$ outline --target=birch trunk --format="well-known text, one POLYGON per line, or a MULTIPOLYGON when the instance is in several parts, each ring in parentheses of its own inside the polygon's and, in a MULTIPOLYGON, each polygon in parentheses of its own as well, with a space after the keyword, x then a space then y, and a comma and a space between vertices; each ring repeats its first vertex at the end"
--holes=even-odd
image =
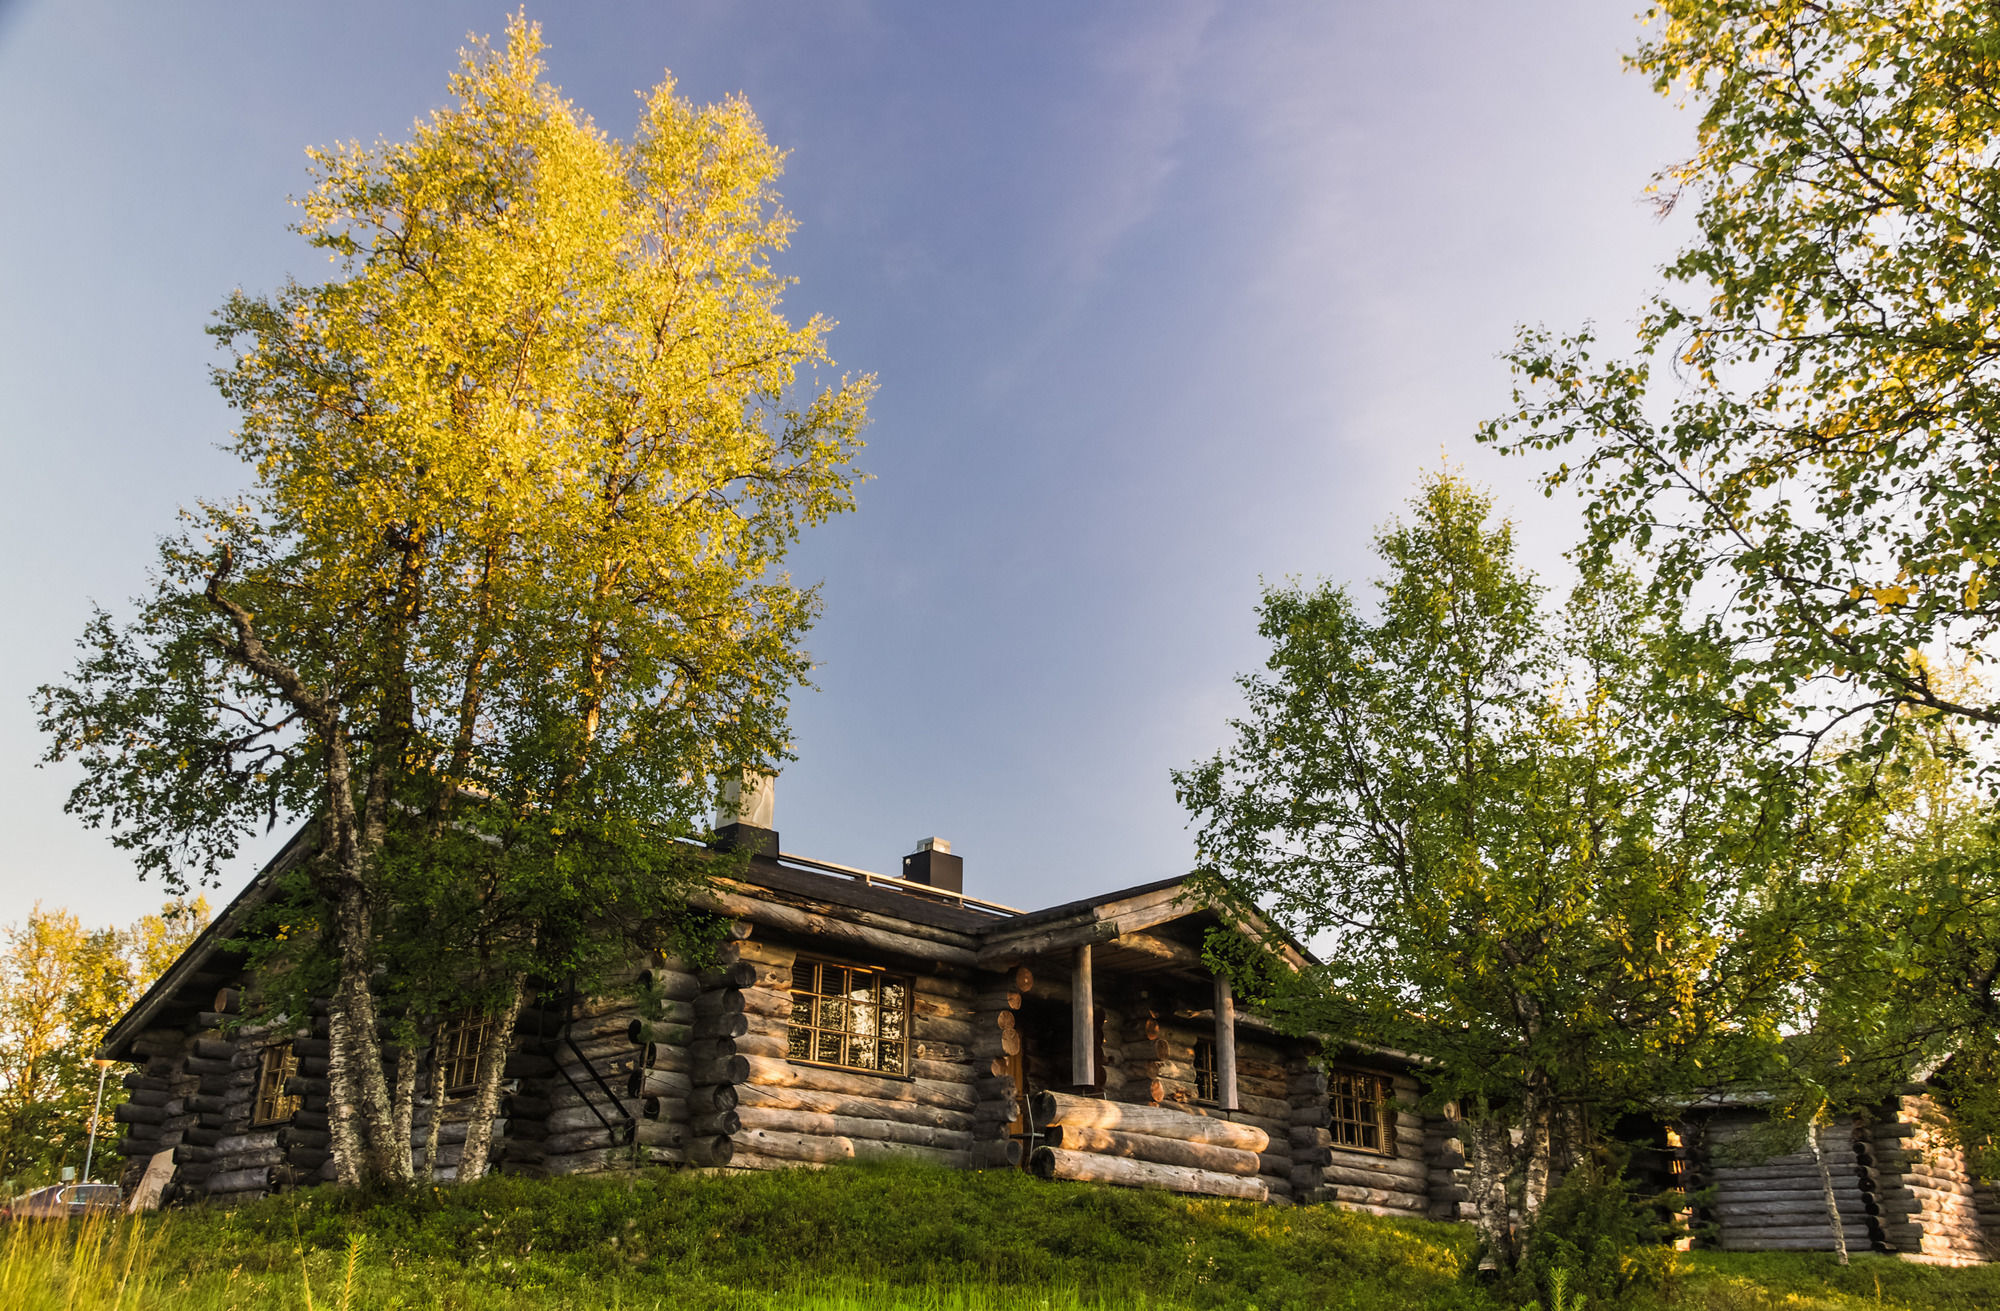
POLYGON ((461 1152, 457 1181, 463 1183, 474 1181, 485 1173, 506 1056, 524 997, 526 975, 516 974, 512 980, 509 998, 500 1014, 488 1025, 478 1063, 478 1085, 461 1152))
POLYGON ((1819 1138, 1818 1115, 1807 1126, 1807 1138, 1820 1178, 1827 1217, 1835 1243, 1838 1262, 1841 1266, 1849 1265, 1849 1256, 1845 1241, 1844 1232, 1830 1171, 1827 1165, 1819 1138))
POLYGON ((1551 1108, 1545 1095, 1536 1092, 1529 1095, 1523 1106, 1522 1140, 1519 1151, 1523 1177, 1520 1212, 1521 1225, 1525 1230, 1535 1222, 1548 1192, 1551 1162, 1551 1108))
POLYGON ((1512 1268, 1513 1246, 1506 1183, 1511 1170, 1512 1156, 1508 1127, 1482 1106, 1468 1126, 1466 1145, 1469 1150, 1471 1169, 1470 1192, 1476 1208, 1475 1224, 1485 1249, 1480 1261, 1480 1270, 1496 1272, 1512 1268))
POLYGON ((440 1062, 442 1024, 433 1026, 431 1053, 431 1111, 422 1158, 420 1177, 426 1184, 434 1181, 439 1148, 445 1098, 444 1073, 440 1062))

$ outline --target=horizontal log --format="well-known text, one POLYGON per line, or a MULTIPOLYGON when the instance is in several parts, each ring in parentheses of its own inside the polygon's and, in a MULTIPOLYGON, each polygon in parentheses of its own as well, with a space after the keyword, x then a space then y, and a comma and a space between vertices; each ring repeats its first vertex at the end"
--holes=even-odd
POLYGON ((1030 1167, 1038 1177, 1093 1182, 1265 1202, 1270 1196, 1269 1185, 1263 1180, 1151 1162, 1039 1146, 1030 1157, 1030 1167))
POLYGON ((120 1084, 136 1096, 142 1093, 168 1093, 171 1088, 171 1082, 167 1078, 147 1075, 135 1072, 126 1074, 121 1077, 120 1084))
POLYGON ((697 906, 798 935, 821 947, 854 949, 867 954, 879 953, 931 963, 972 967, 978 956, 970 947, 950 944, 933 938, 913 936, 913 932, 924 932, 917 926, 908 926, 911 931, 898 931, 840 918, 833 918, 833 914, 863 918, 867 914, 842 908, 830 914, 822 914, 771 901, 739 895, 719 888, 695 894, 691 900, 697 906))
MULTIPOLYGON (((696 1031, 693 1025, 639 1019, 635 1018, 627 1024, 624 1036, 626 1043, 633 1046, 641 1046, 651 1043, 679 1046, 686 1046, 696 1038, 696 1031)), ((739 1033, 747 1025, 742 1016, 739 1014, 731 1018, 737 1023, 739 1033)))
POLYGON ((1056 1124, 1109 1128, 1239 1148, 1253 1152, 1267 1150, 1271 1139, 1264 1130, 1213 1117, 1203 1116, 1166 1108, 1098 1100, 1045 1091, 1030 1098, 1030 1110, 1037 1127, 1056 1124))
MULTIPOLYGON (((1801 1188, 1774 1188, 1766 1190, 1733 1189, 1716 1191, 1714 1205, 1720 1207, 1732 1205, 1766 1202, 1805 1201, 1823 1203, 1824 1189, 1799 1187, 1801 1188)), ((1835 1196, 1844 1206, 1851 1202, 1858 1206, 1863 1196, 1859 1188, 1850 1184, 1845 1186, 1836 1185, 1835 1196)))
POLYGON ((748 1082, 735 1088, 739 1106, 800 1111, 820 1115, 892 1120, 942 1129, 972 1130, 979 1121, 980 1113, 921 1103, 796 1086, 780 1087, 748 1082))
POLYGON ((639 1068, 633 1070, 628 1077, 626 1089, 628 1096, 633 1098, 654 1097, 687 1098, 693 1086, 690 1076, 684 1072, 639 1068))
POLYGON ((975 1025, 958 1019, 929 1018, 919 1016, 914 1027, 914 1036, 918 1041, 964 1045, 970 1044, 975 1034, 975 1025))
POLYGON ((736 1051, 746 1055, 755 1055, 777 1058, 787 1058, 789 1053, 789 1040, 786 1035, 774 1033, 748 1033, 728 1040, 733 1043, 736 1051))
POLYGON ((288 1153, 272 1144, 259 1149, 230 1152, 212 1151, 210 1158, 218 1172, 231 1172, 250 1168, 281 1165, 285 1162, 288 1153))
POLYGON ((1428 1192, 1429 1180, 1424 1176, 1399 1175, 1348 1163, 1351 1158, 1342 1158, 1338 1163, 1318 1165, 1325 1183, 1364 1187, 1383 1188, 1421 1198, 1428 1192))
POLYGON ((690 1001, 702 991, 699 979, 694 973, 660 967, 641 971, 635 982, 638 989, 657 1000, 673 1000, 690 1001))
POLYGON ((740 1054, 696 1062, 691 1072, 692 1083, 697 1086, 711 1084, 740 1083, 749 1078, 751 1070, 751 1060, 765 1058, 750 1058, 740 1054))
POLYGON ((1249 1177, 1264 1173, 1259 1153, 1237 1148, 1091 1126, 1057 1125, 1049 1126, 1045 1132, 1046 1145, 1072 1151, 1088 1152, 1249 1177))
POLYGON ((211 1174, 207 1179, 204 1191, 210 1196, 216 1196, 265 1191, 272 1187, 276 1180, 276 1169, 271 1166, 259 1166, 230 1171, 221 1171, 211 1174))
POLYGON ((219 1138, 213 1145, 218 1155, 263 1149, 278 1146, 279 1126, 273 1126, 268 1128, 229 1135, 219 1138))
POLYGON ((1412 1194, 1398 1190, 1375 1188, 1344 1184, 1331 1184, 1327 1189, 1330 1200, 1341 1203, 1358 1204, 1413 1215, 1424 1214, 1429 1208, 1430 1201, 1424 1194, 1412 1194))
POLYGON ((913 1058, 909 1063, 909 1073, 918 1078, 941 1082, 971 1086, 976 1076, 973 1067, 967 1063, 920 1059, 913 1058))
POLYGON ((613 1128, 607 1129, 600 1126, 585 1130, 581 1129, 559 1134, 552 1133, 541 1143, 545 1160, 556 1157, 617 1147, 622 1149, 631 1143, 634 1124, 614 1122, 613 1128))
POLYGON ((756 1056, 733 1058, 749 1062, 750 1083, 776 1087, 795 1087, 899 1101, 911 1101, 971 1112, 977 1103, 969 1085, 854 1073, 756 1056))
POLYGON ((187 1073, 199 1076, 207 1076, 230 1077, 239 1074, 247 1074, 254 1068, 247 1063, 240 1064, 233 1059, 220 1060, 193 1056, 183 1059, 182 1066, 187 1073))
POLYGON ((718 1084, 691 1089, 687 1097, 687 1104, 691 1114, 716 1113, 734 1109, 739 1103, 738 1086, 733 1084, 718 1084))
POLYGON ((968 1152, 975 1142, 970 1132, 865 1116, 848 1116, 760 1106, 743 1106, 731 1114, 739 1118, 743 1129, 759 1129, 782 1133, 827 1136, 939 1149, 950 1152, 968 1152))
POLYGON ((511 1079, 544 1078, 555 1073, 557 1064, 546 1055, 523 1051, 509 1052, 503 1067, 503 1077, 511 1079))
POLYGON ((1008 1138, 975 1143, 971 1155, 972 1169, 1010 1169, 1019 1167, 1022 1155, 1022 1145, 1019 1140, 1008 1138))
POLYGON ((685 1121, 689 1118, 688 1103, 685 1098, 669 1098, 649 1095, 641 1100, 640 1113, 642 1118, 652 1120, 666 1120, 685 1121))
POLYGON ((638 1068, 680 1072, 684 1073, 690 1071, 693 1065, 692 1057, 685 1046, 679 1045, 649 1043, 640 1049, 637 1061, 638 1068))
POLYGON ((961 1169, 969 1162, 969 1151, 941 1149, 883 1140, 791 1132, 760 1128, 746 1128, 742 1133, 727 1141, 759 1156, 812 1163, 827 1163, 843 1160, 889 1159, 917 1161, 961 1169))
POLYGON ((600 1104, 592 1106, 576 1106, 553 1111, 541 1122, 551 1135, 569 1131, 601 1129, 608 1120, 613 1127, 628 1122, 631 1117, 623 1106, 600 1104))
POLYGON ((668 1148, 684 1150, 691 1136, 690 1126, 683 1122, 668 1120, 643 1120, 634 1127, 632 1141, 643 1147, 668 1148))
POLYGON ((162 1106, 150 1106, 128 1101, 116 1107, 113 1114, 113 1121, 120 1124, 162 1124, 175 1113, 162 1106))

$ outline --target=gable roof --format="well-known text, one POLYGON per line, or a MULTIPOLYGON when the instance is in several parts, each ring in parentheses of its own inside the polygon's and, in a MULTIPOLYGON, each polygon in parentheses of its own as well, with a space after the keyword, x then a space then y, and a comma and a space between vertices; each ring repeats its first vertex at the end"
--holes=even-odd
MULTIPOLYGON (((946 964, 1000 969, 1032 956, 1101 944, 1158 967, 1199 968, 1200 946, 1154 932, 1177 920, 1204 928, 1228 918, 1300 967, 1314 960, 1301 944, 1252 910, 1220 906, 1191 887, 1190 876, 1176 876, 1024 913, 896 878, 782 853, 776 859, 759 854, 716 882, 696 903, 728 915, 757 902, 764 911, 789 906, 802 916, 831 907, 845 913, 822 925, 838 942, 838 920, 849 920, 906 941, 908 953, 946 964)), ((241 963, 226 943, 243 932, 255 910, 269 899, 279 878, 311 852, 313 827, 305 824, 108 1032, 97 1054, 105 1059, 130 1060, 130 1044, 139 1034, 164 1022, 183 1022, 213 1004, 207 990, 241 963)))

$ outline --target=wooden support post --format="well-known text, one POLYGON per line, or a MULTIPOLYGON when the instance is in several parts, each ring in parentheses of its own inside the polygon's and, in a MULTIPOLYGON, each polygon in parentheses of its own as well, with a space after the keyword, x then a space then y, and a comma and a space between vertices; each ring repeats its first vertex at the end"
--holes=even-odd
POLYGON ((1095 1086, 1097 1080, 1094 1060, 1095 1014, 1093 992, 1092 947, 1087 943, 1075 947, 1072 986, 1072 1082, 1079 1087, 1095 1086))
POLYGON ((1238 1110, 1237 1064, 1235 1012, 1231 980, 1219 972, 1215 977, 1215 1001, 1217 1077, 1217 1095, 1220 1106, 1228 1110, 1238 1110))

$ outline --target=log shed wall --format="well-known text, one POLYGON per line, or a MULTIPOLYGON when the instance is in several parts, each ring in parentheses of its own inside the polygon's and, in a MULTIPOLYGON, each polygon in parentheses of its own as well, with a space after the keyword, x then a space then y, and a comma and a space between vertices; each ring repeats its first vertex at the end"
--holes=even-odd
POLYGON ((2000 1195, 1968 1171, 1965 1155, 1944 1130, 1942 1111, 1928 1094, 1904 1094, 1883 1108, 1858 1136, 1858 1149, 1865 1161, 1862 1175, 1872 1186, 1885 1246, 1929 1262, 1957 1265, 1982 1263, 2000 1255, 2000 1195))

